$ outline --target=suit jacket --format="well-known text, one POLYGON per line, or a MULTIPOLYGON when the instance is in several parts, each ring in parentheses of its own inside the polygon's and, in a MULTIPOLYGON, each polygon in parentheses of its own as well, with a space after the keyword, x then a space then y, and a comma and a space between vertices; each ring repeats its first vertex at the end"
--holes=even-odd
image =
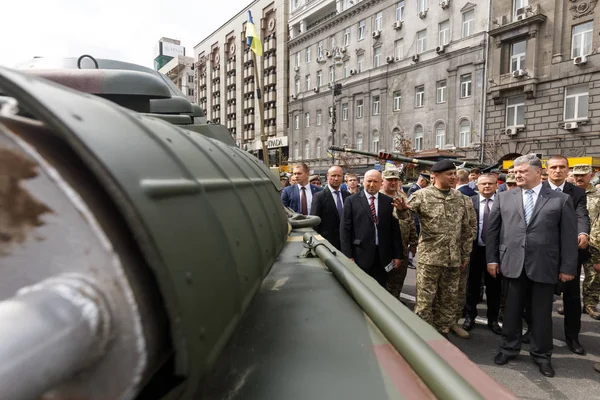
POLYGON ((525 224, 522 190, 518 188, 497 194, 490 216, 486 241, 486 255, 488 263, 499 263, 502 275, 509 278, 518 278, 524 270, 530 280, 541 283, 554 284, 558 281, 559 273, 576 275, 578 261, 577 242, 577 222, 571 196, 552 190, 548 185, 543 185, 534 208, 529 225, 525 224))
POLYGON ((456 189, 468 197, 471 197, 477 195, 477 191, 476 193, 472 188, 467 185, 463 186, 459 187, 461 188, 456 189))
MULTIPOLYGON (((375 227, 369 205, 364 190, 347 198, 344 204, 344 210, 340 228, 341 250, 347 257, 352 258, 364 270, 370 269, 376 256, 375 227)), ((392 259, 403 259, 403 248, 399 224, 392 215, 393 209, 392 198, 379 192, 378 199, 378 222, 377 229, 379 241, 378 251, 381 267, 388 265, 392 259)))
MULTIPOLYGON (((587 198, 585 189, 580 188, 568 182, 565 182, 563 193, 571 196, 577 220, 577 225, 578 233, 584 233, 589 235, 590 231, 590 221, 587 206, 587 198)), ((548 181, 544 181, 543 185, 551 189, 548 181)))
POLYGON ((413 183, 415 184, 412 184, 407 193, 408 198, 409 197, 415 192, 418 190, 422 189, 421 188, 417 183, 413 183))
MULTIPOLYGON (((281 194, 281 198, 284 206, 291 208, 294 212, 301 213, 300 191, 298 184, 294 184, 294 185, 284 188, 281 194)), ((312 195, 323 190, 321 187, 315 185, 309 184, 312 195)))
MULTIPOLYGON (((311 210, 311 215, 315 215, 321 217, 321 224, 313 228, 319 233, 335 247, 340 249, 341 245, 340 238, 340 225, 341 219, 338 213, 334 196, 330 188, 328 187, 321 191, 318 192, 313 195, 311 210)), ((341 190, 342 203, 351 194, 347 191, 341 190)))

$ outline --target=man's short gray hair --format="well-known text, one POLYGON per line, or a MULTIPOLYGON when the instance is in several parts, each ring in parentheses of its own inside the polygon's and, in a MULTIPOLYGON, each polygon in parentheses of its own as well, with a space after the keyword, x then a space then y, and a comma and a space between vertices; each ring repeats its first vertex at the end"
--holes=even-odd
POLYGON ((540 159, 534 154, 526 154, 528 155, 521 156, 515 159, 513 163, 514 167, 522 164, 527 164, 534 167, 541 169, 542 169, 542 163, 540 159))

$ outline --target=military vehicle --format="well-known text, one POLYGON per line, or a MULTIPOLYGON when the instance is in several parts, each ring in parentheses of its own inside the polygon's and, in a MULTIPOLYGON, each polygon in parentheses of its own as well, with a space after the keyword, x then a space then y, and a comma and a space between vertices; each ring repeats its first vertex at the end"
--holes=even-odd
POLYGON ((194 111, 165 113, 170 101, 183 106, 167 81, 154 73, 99 59, 84 69, 81 57, 58 65, 38 59, 31 62, 39 68, 0 69, 0 304, 0 399, 407 399, 510 399, 514 397, 310 228, 320 220, 297 215, 281 206, 279 181, 261 162, 223 136, 222 127, 200 123, 194 111))

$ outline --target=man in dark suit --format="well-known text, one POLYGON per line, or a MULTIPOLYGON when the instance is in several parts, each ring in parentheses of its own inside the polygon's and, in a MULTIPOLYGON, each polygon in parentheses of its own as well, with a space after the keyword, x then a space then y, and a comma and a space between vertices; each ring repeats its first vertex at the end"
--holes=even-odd
POLYGON ((501 347, 494 360, 497 365, 504 365, 519 354, 521 346, 522 313, 530 295, 532 315, 530 354, 542 374, 550 378, 555 374, 551 364, 552 345, 552 306, 554 287, 558 280, 566 282, 574 279, 577 269, 577 222, 571 197, 542 185, 541 180, 542 162, 533 154, 518 157, 514 162, 516 179, 519 188, 501 193, 497 196, 489 220, 488 233, 486 239, 486 253, 489 273, 495 278, 500 271, 506 279, 508 286, 504 314, 501 347))
POLYGON ((477 192, 469 186, 469 172, 463 169, 457 171, 458 184, 456 189, 466 196, 471 197, 477 195, 477 192))
POLYGON ((564 283, 558 283, 557 292, 562 292, 564 307, 559 307, 558 314, 564 314, 564 331, 568 348, 575 354, 584 355, 585 351, 579 342, 579 335, 581 328, 581 304, 580 281, 581 266, 589 259, 588 238, 590 230, 590 221, 587 208, 587 200, 585 190, 565 181, 569 172, 568 160, 562 156, 551 156, 546 162, 548 178, 543 184, 553 190, 562 192, 570 196, 574 206, 577 220, 578 240, 578 268, 574 280, 564 283))
POLYGON ((465 318, 462 328, 469 331, 473 328, 477 314, 477 305, 479 301, 481 280, 483 274, 484 278, 486 291, 488 327, 496 334, 500 335, 502 331, 498 323, 501 289, 501 280, 499 276, 493 277, 487 272, 486 251, 486 239, 490 213, 496 197, 497 181, 494 174, 484 174, 479 177, 477 182, 479 193, 471 197, 477 218, 477 235, 473 242, 468 274, 466 301, 464 310, 465 318))
POLYGON ((409 197, 416 191, 420 189, 424 188, 428 186, 431 178, 430 179, 430 174, 423 172, 419 175, 417 182, 413 184, 412 184, 407 193, 408 198, 409 197))
POLYGON ((318 232, 335 247, 340 249, 340 224, 343 213, 343 205, 346 198, 350 196, 350 193, 341 189, 341 184, 343 180, 343 171, 341 167, 337 166, 333 166, 328 169, 327 178, 328 186, 322 191, 315 193, 312 200, 311 215, 315 215, 321 217, 321 223, 313 229, 318 232))
POLYGON ((308 166, 304 163, 297 163, 293 170, 293 175, 297 183, 288 187, 284 188, 281 194, 281 198, 284 206, 291 208, 295 212, 305 215, 309 215, 311 210, 312 198, 314 194, 324 189, 321 187, 309 184, 309 177, 310 175, 308 166))
POLYGON ((400 268, 403 255, 403 248, 399 224, 392 216, 395 200, 379 192, 382 185, 382 174, 376 170, 368 170, 364 177, 364 190, 347 198, 344 204, 343 216, 340 227, 341 241, 341 250, 347 257, 354 260, 358 266, 375 279, 380 284, 385 287, 387 278, 386 266, 393 262, 394 268, 400 268))

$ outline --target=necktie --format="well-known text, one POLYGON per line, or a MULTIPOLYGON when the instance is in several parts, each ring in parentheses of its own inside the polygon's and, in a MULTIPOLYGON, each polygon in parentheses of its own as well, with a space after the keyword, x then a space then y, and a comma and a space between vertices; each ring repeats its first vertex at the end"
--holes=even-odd
POLYGON ((338 213, 340 216, 341 217, 343 212, 342 201, 339 189, 334 192, 336 193, 337 201, 337 209, 338 213))
POLYGON ((304 215, 308 215, 308 211, 306 193, 306 187, 302 186, 301 189, 302 189, 301 196, 301 213, 304 215))
POLYGON ((481 239, 482 242, 485 243, 485 240, 489 218, 490 211, 489 206, 490 199, 485 199, 483 219, 482 225, 482 229, 480 233, 481 239))
POLYGON ((374 204, 375 197, 371 195, 370 200, 370 208, 372 216, 372 218, 375 224, 378 224, 378 222, 375 205, 374 204))
POLYGON ((526 201, 524 207, 524 213, 526 224, 529 224, 533 210, 534 206, 533 197, 534 189, 530 189, 526 191, 526 201))
POLYGON ((559 187, 558 186, 555 190, 559 192, 562 192, 561 188, 559 187))

